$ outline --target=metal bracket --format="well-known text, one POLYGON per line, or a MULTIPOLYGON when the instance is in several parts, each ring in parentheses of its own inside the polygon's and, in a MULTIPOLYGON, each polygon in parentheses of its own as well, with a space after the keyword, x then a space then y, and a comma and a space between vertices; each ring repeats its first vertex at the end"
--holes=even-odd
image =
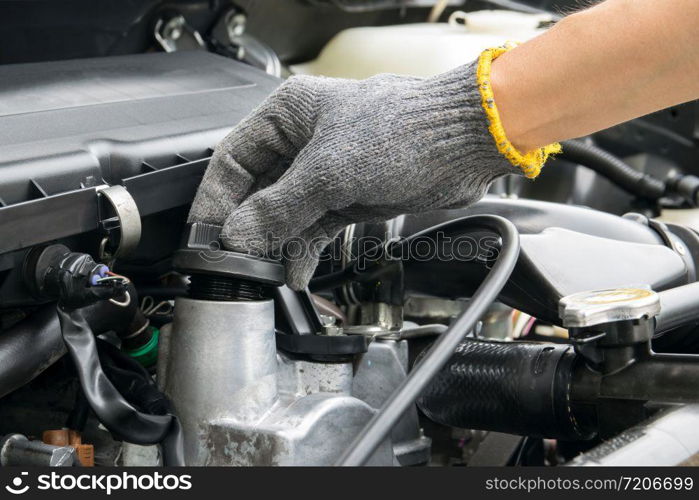
POLYGON ((113 253, 108 252, 106 245, 106 237, 103 241, 100 247, 100 257, 106 260, 110 260, 127 255, 133 251, 138 245, 141 235, 141 219, 139 211, 134 199, 129 193, 124 186, 117 185, 97 189, 99 197, 104 197, 114 210, 119 221, 120 232, 119 243, 116 249, 113 253))
MULTIPOLYGON (((282 72, 282 65, 278 56, 271 47, 246 32, 247 16, 241 11, 233 7, 221 17, 212 31, 223 35, 221 41, 225 55, 259 68, 272 76, 280 77, 282 72), (226 36, 228 40, 224 41, 226 36)), ((219 40, 213 39, 214 44, 219 40)))
POLYGON ((186 21, 183 15, 177 13, 176 15, 164 16, 158 19, 154 28, 154 37, 160 46, 167 52, 174 52, 178 50, 184 50, 201 49, 205 48, 205 43, 199 32, 192 28, 186 21))

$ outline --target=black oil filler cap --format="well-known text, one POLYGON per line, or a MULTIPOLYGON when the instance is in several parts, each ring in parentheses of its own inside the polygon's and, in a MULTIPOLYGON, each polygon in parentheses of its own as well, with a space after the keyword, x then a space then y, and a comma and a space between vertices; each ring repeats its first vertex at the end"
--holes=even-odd
POLYGON ((196 222, 188 225, 182 247, 173 254, 173 267, 178 271, 188 274, 203 274, 240 279, 270 286, 279 286, 284 284, 285 268, 281 262, 241 252, 224 250, 220 242, 221 226, 196 222))

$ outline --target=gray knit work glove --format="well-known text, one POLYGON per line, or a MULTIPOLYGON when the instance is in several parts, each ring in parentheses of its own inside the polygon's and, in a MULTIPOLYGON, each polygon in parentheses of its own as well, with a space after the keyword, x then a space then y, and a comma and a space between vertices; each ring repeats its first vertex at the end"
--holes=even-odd
POLYGON ((299 290, 307 285, 317 264, 319 251, 345 226, 356 222, 391 218, 400 214, 466 206, 480 199, 495 178, 520 171, 501 154, 490 132, 475 74, 477 61, 428 79, 383 74, 361 81, 302 76, 289 78, 267 100, 239 125, 217 146, 190 213, 190 220, 223 224, 223 246, 235 250, 272 252, 284 249, 288 286, 299 290))

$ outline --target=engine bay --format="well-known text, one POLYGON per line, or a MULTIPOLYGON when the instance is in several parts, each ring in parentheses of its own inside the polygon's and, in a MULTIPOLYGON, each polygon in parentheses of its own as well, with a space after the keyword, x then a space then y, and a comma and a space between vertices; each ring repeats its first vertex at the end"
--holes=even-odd
MULTIPOLYGON (((695 102, 659 112, 568 143, 536 183, 512 175, 500 180, 475 205, 347 226, 326 250, 307 291, 296 292, 285 286, 283 264, 273 259, 223 250, 217 225, 187 222, 188 210, 217 143, 282 83, 282 71, 299 64, 314 72, 323 62, 320 41, 301 40, 285 54, 283 45, 265 28, 253 5, 221 8, 215 14, 230 28, 248 17, 250 39, 217 45, 207 37, 199 48, 202 2, 182 2, 152 19, 175 23, 183 33, 175 37, 161 24, 154 28, 157 51, 124 50, 121 54, 39 61, 29 48, 26 59, 0 65, 0 361, 0 465, 200 466, 355 465, 406 466, 557 465, 675 465, 691 463, 699 452, 699 307, 699 181, 695 102)), ((369 9, 344 22, 348 12, 333 4, 334 31, 406 25, 416 11, 398 24, 394 10, 369 9)), ((332 8, 319 0, 302 12, 332 8)))

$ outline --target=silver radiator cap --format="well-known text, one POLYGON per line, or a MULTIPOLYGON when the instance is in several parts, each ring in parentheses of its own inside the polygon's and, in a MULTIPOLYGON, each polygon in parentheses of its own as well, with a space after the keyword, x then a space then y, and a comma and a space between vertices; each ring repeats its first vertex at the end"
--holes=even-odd
POLYGON ((607 289, 581 292, 563 297, 559 302, 559 316, 564 327, 588 327, 607 323, 654 317, 660 312, 660 302, 658 294, 646 286, 607 289))

